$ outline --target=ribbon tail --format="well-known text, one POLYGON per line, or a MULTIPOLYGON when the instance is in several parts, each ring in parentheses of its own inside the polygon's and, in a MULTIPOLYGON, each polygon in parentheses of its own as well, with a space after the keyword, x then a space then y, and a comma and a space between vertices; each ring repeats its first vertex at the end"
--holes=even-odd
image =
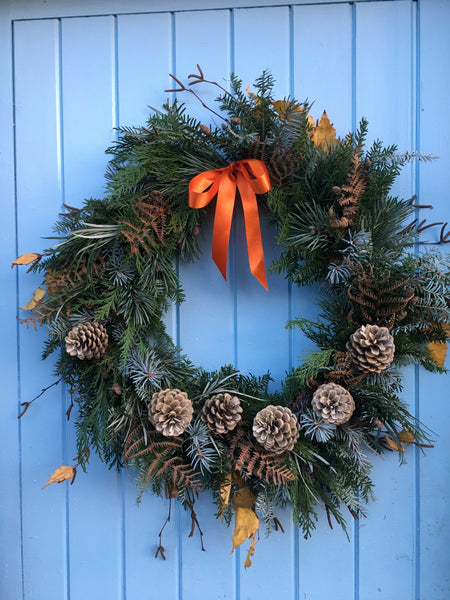
POLYGON ((229 241, 236 194, 236 182, 230 177, 228 173, 224 173, 221 177, 220 183, 218 187, 213 233, 212 250, 212 257, 215 263, 225 280, 227 280, 227 262, 229 241))
POLYGON ((260 227, 258 207, 255 192, 252 187, 251 182, 244 176, 239 174, 237 180, 237 185, 240 192, 244 216, 247 242, 250 271, 264 288, 268 290, 265 267, 264 255, 260 227))

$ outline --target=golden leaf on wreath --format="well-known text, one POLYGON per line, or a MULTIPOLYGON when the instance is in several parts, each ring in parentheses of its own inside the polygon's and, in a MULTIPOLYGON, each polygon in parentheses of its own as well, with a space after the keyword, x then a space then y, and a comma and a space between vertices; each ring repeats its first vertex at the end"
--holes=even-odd
MULTIPOLYGON (((292 102, 282 100, 277 100, 272 103, 272 105, 282 120, 289 122, 290 120, 290 115, 297 113, 302 113, 304 110, 302 106, 298 104, 293 106, 292 102)), ((314 129, 314 120, 311 115, 307 114, 306 118, 310 126, 314 129)))
POLYGON ((403 429, 399 434, 398 436, 403 447, 404 446, 409 445, 413 443, 414 443, 414 436, 412 433, 405 429, 403 429))
POLYGON ((220 516, 223 521, 223 516, 222 514, 225 509, 229 503, 231 491, 231 475, 229 472, 225 477, 220 489, 220 507, 219 505, 220 516))
POLYGON ((323 147, 324 150, 328 152, 331 147, 335 144, 336 140, 336 132, 330 120, 325 110, 319 122, 318 120, 313 132, 312 137, 313 142, 318 146, 323 147))
POLYGON ((389 448, 398 452, 403 452, 404 454, 405 450, 401 447, 399 447, 389 436, 385 436, 382 438, 380 438, 383 443, 389 448))
POLYGON ((254 538, 259 527, 259 520, 253 510, 241 507, 237 507, 236 512, 236 521, 234 533, 232 538, 233 544, 232 553, 235 548, 239 546, 243 543, 251 536, 254 538))
POLYGON ((244 566, 244 568, 248 568, 252 565, 251 556, 254 556, 255 550, 255 535, 253 535, 249 550, 248 551, 245 561, 244 566))
POLYGON ((259 527, 259 519, 251 508, 255 505, 256 498, 247 486, 237 491, 233 496, 232 501, 236 516, 236 521, 234 533, 232 538, 233 544, 232 552, 243 543, 251 536, 252 540, 244 566, 247 568, 252 564, 250 557, 254 555, 255 541, 256 532, 259 527))
POLYGON ((41 254, 31 253, 25 253, 17 258, 11 265, 11 269, 16 265, 28 265, 41 258, 41 254))
POLYGON ((44 485, 42 489, 53 483, 60 483, 67 480, 74 479, 75 475, 75 469, 71 466, 64 465, 57 468, 51 476, 48 482, 44 485))
POLYGON ((39 287, 33 292, 33 296, 23 307, 19 307, 23 310, 34 310, 44 297, 46 293, 46 290, 40 287, 39 287))
MULTIPOLYGON (((440 368, 444 368, 445 361, 447 352, 447 342, 435 341, 430 343, 427 347, 431 354, 434 361, 440 368)), ((450 324, 446 323, 442 324, 442 326, 447 335, 450 335, 450 324)))
POLYGON ((445 361, 447 352, 447 345, 445 342, 437 341, 429 343, 428 348, 434 361, 440 368, 444 368, 445 361))

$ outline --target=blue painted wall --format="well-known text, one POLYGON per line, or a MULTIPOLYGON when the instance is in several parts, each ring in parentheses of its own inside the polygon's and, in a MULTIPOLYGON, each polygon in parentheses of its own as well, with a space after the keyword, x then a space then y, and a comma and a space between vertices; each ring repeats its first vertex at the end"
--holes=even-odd
MULTIPOLYGON (((75 454, 72 429, 64 416, 69 403, 63 391, 51 389, 18 421, 20 406, 53 381, 51 362, 38 359, 45 332, 18 327, 16 316, 40 281, 8 267, 17 254, 43 249, 62 202, 77 207, 85 196, 102 196, 106 161, 104 150, 114 137, 114 126, 143 124, 149 106, 161 107, 171 72, 185 78, 198 62, 212 79, 226 78, 232 70, 250 84, 265 67, 273 70, 280 98, 289 94, 315 101, 312 114, 318 119, 325 107, 341 136, 364 116, 370 120, 370 139, 378 137, 402 150, 419 150, 440 156, 440 161, 407 167, 397 183, 397 193, 407 198, 416 193, 421 203, 434 204, 433 220, 450 221, 450 107, 450 1, 444 0, 357 2, 294 2, 289 6, 277 0, 262 8, 258 0, 128 0, 71 1, 1 0, 0 5, 0 195, 2 204, 0 317, 2 337, 0 431, 3 452, 0 462, 0 599, 5 600, 214 600, 284 600, 447 600, 450 596, 450 525, 448 519, 450 454, 449 413, 449 378, 410 369, 404 395, 414 411, 435 433, 436 447, 425 454, 409 448, 405 465, 399 466, 395 455, 373 460, 377 499, 367 520, 350 524, 350 541, 338 530, 330 531, 323 517, 313 538, 306 542, 291 524, 289 512, 279 514, 286 531, 260 540, 253 567, 245 573, 241 554, 230 556, 232 532, 210 517, 213 507, 207 495, 198 502, 198 515, 204 531, 207 552, 202 554, 197 538, 188 539, 189 517, 177 509, 165 533, 166 561, 154 560, 158 532, 166 516, 166 502, 148 495, 138 508, 131 473, 111 473, 93 457, 88 474, 79 473, 76 483, 41 489, 56 466, 70 463, 75 454)), ((249 276, 241 222, 234 230, 229 283, 224 282, 210 260, 211 231, 205 232, 202 263, 179 267, 189 300, 167 318, 174 335, 195 362, 211 368, 227 362, 261 373, 270 368, 277 382, 308 346, 301 336, 291 337, 283 327, 288 318, 315 314, 314 290, 290 290, 282 280, 270 277, 268 294, 249 276)), ((264 225, 266 257, 275 256, 272 229, 264 225)), ((210 116, 188 98, 189 109, 208 123, 210 116)), ((215 95, 207 88, 201 93, 208 102, 215 95)))

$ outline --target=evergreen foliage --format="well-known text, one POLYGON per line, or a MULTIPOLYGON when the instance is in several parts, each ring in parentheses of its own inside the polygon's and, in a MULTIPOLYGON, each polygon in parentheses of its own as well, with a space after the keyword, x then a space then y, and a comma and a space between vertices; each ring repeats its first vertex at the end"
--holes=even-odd
MULTIPOLYGON (((429 436, 402 401, 400 367, 412 363, 442 373, 428 344, 448 340, 450 316, 450 261, 436 250, 423 250, 414 202, 391 196, 395 179, 406 161, 431 159, 414 153, 400 154, 395 146, 385 148, 379 140, 366 150, 367 122, 362 120, 358 130, 342 139, 320 141, 308 115, 309 105, 291 99, 275 100, 271 73, 265 72, 255 81, 255 94, 243 90, 242 81, 232 75, 230 92, 222 90, 218 101, 224 124, 211 129, 189 116, 180 101, 165 105, 163 112, 153 110, 144 128, 119 128, 117 141, 109 148, 108 190, 105 199, 87 199, 82 208, 68 207, 55 226, 56 243, 32 268, 43 273, 48 293, 36 309, 38 320, 50 327, 43 357, 60 350, 56 369, 78 406, 76 421, 78 463, 85 469, 92 449, 110 466, 121 468, 126 464, 136 471, 139 490, 178 497, 191 512, 196 493, 209 488, 218 506, 218 514, 229 522, 232 509, 222 505, 223 484, 230 478, 232 492, 245 485, 255 496, 255 506, 269 533, 276 522, 276 507, 292 504, 294 521, 309 537, 318 519, 318 504, 344 528, 344 505, 356 519, 373 495, 367 451, 380 453, 388 447, 404 448, 406 430, 417 445, 429 444, 429 436), (227 365, 211 373, 196 368, 165 332, 164 315, 171 304, 183 302, 184 294, 175 268, 176 260, 195 260, 198 254, 198 234, 205 214, 188 206, 188 183, 195 175, 250 157, 265 162, 274 186, 261 201, 276 225, 281 254, 272 268, 295 285, 321 284, 321 314, 315 323, 299 317, 287 326, 299 328, 316 346, 286 378, 279 393, 269 394, 270 375, 255 376, 227 365), (299 438, 292 450, 278 457, 260 447, 251 434, 254 415, 271 403, 289 406, 298 417, 299 438), (394 363, 381 373, 361 373, 349 358, 346 346, 351 334, 367 323, 389 328, 395 343, 394 363), (194 418, 181 437, 165 437, 153 428, 149 404, 154 393, 169 388, 186 392, 193 405, 194 418), (81 360, 66 353, 63 340, 76 324, 91 321, 102 322, 109 335, 108 353, 100 360, 81 360), (350 390, 357 408, 349 422, 338 425, 328 423, 310 407, 313 393, 321 385, 332 381, 350 390), (200 417, 205 399, 223 392, 239 397, 243 411, 240 425, 225 435, 213 434, 200 417)), ((205 83, 201 69, 193 83, 205 83)))

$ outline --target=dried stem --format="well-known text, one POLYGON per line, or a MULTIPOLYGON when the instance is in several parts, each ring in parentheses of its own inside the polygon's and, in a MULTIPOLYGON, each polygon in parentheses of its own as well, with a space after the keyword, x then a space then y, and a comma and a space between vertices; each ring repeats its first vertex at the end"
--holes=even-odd
POLYGON ((171 515, 171 511, 172 499, 169 495, 169 506, 168 515, 159 533, 159 545, 157 549, 155 554, 155 558, 157 558, 159 554, 160 554, 164 561, 165 559, 166 561, 165 553, 164 555, 165 550, 162 544, 162 533, 168 522, 170 522, 171 515))
POLYGON ((205 104, 198 94, 195 93, 192 89, 188 88, 176 77, 172 74, 169 74, 180 87, 172 89, 166 89, 165 92, 173 92, 175 93, 184 91, 189 92, 194 95, 201 104, 205 108, 221 119, 226 123, 228 123, 228 120, 205 104))
POLYGON ((41 392, 34 398, 30 401, 24 402, 20 405, 24 407, 24 408, 20 414, 19 413, 18 418, 21 418, 26 412, 31 404, 41 397, 43 394, 51 388, 57 385, 61 382, 62 378, 61 376, 59 379, 51 384, 45 388, 42 388, 41 392))
POLYGON ((220 89, 227 95, 231 97, 233 97, 231 93, 222 86, 216 82, 215 81, 205 80, 203 72, 199 64, 197 64, 198 72, 199 70, 199 75, 195 74, 189 74, 188 79, 194 78, 196 80, 191 82, 190 81, 189 85, 193 85, 199 83, 206 83, 217 86, 220 89))

